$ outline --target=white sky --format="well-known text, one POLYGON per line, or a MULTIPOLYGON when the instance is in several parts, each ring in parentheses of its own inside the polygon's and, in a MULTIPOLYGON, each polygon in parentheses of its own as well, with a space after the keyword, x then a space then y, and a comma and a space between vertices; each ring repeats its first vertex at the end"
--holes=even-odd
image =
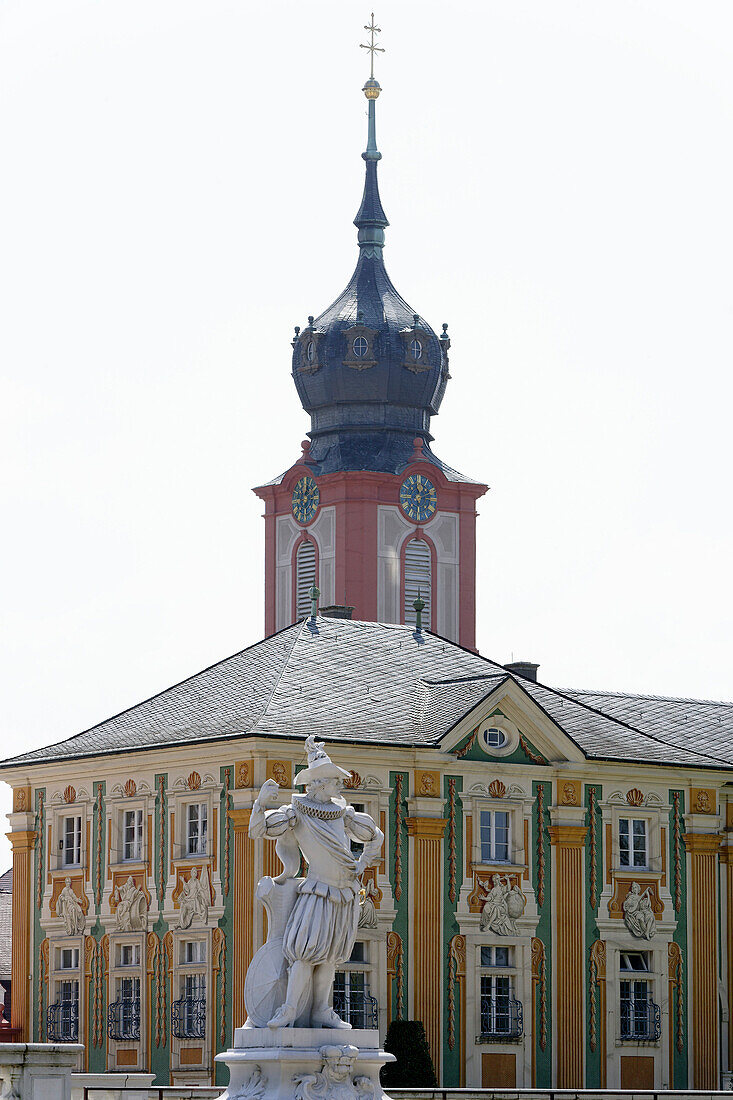
MULTIPOLYGON (((366 1, 248 4, 239 0, 5 0, 0 5, 0 517, 2 756, 61 740, 260 638, 263 630, 263 527, 260 502, 248 491, 291 465, 308 426, 290 377, 291 330, 334 300, 353 270, 366 134, 366 1)), ((442 3, 389 0, 375 13, 387 52, 377 62, 381 194, 388 218, 386 265, 398 289, 435 328, 450 322, 452 380, 434 429, 434 450, 448 463, 492 487, 479 506, 478 645, 495 660, 534 659, 550 685, 733 698, 730 469, 733 125, 733 7, 728 0, 516 0, 442 3)))

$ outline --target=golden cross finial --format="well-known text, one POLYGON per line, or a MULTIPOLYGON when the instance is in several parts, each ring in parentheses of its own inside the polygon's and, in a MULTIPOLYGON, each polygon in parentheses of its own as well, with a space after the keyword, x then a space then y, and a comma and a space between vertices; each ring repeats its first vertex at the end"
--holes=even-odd
POLYGON ((371 13, 371 24, 363 27, 371 34, 371 40, 370 44, 360 44, 360 48, 366 49, 370 51, 371 65, 371 70, 370 77, 374 80, 374 56, 375 52, 385 52, 384 48, 377 46, 374 41, 375 35, 381 33, 381 28, 377 27, 374 22, 374 13, 371 13))

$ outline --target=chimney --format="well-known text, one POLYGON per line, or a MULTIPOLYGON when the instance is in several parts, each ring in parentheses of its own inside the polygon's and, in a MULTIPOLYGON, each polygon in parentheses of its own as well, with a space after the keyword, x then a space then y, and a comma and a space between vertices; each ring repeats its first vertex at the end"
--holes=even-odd
POLYGON ((519 676, 537 683, 537 672, 539 664, 528 661, 514 661, 504 665, 506 670, 519 676))
POLYGON ((355 607, 343 605, 331 605, 319 609, 322 616, 340 619, 351 619, 355 607))

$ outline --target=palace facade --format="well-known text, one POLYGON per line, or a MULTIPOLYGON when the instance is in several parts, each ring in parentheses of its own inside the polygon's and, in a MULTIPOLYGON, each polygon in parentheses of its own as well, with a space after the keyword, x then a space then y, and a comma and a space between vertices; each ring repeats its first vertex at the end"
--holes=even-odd
POLYGON ((359 261, 345 292, 292 338, 292 374, 312 426, 297 463, 256 493, 266 502, 265 639, 69 740, 4 761, 0 777, 13 787, 12 1023, 26 1041, 82 1041, 88 1070, 152 1070, 160 1084, 221 1081, 214 1057, 244 1022, 243 985, 248 963, 266 936, 265 913, 254 897, 259 877, 280 871, 273 842, 248 838, 250 808, 264 779, 275 779, 289 798, 308 733, 323 737, 334 760, 350 771, 345 797, 378 820, 386 838, 383 861, 365 876, 359 934, 353 954, 336 976, 335 1005, 356 1026, 386 1026, 398 1017, 423 1020, 439 1080, 444 1086, 719 1088, 731 1065, 733 972, 733 704, 555 689, 539 682, 534 663, 496 664, 475 651, 476 502, 487 488, 446 465, 432 450, 430 427, 450 380, 447 325, 440 335, 400 297, 382 260, 387 222, 377 187, 376 101, 381 89, 372 77, 365 86, 369 112, 364 194, 357 218, 359 261))

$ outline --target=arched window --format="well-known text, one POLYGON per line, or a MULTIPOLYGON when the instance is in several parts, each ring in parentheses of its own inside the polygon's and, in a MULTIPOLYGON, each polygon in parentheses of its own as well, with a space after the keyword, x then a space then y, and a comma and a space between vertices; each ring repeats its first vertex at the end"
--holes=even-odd
POLYGON ((421 597, 425 604, 422 614, 422 623, 426 628, 431 629, 432 595, 432 564, 430 546, 423 540, 414 539, 407 543, 405 558, 404 607, 404 621, 408 624, 416 624, 416 614, 413 604, 417 598, 419 589, 421 597))
POLYGON ((310 541, 303 541, 298 547, 296 554, 296 621, 309 616, 311 609, 311 590, 316 581, 316 567, 315 544, 310 541))

